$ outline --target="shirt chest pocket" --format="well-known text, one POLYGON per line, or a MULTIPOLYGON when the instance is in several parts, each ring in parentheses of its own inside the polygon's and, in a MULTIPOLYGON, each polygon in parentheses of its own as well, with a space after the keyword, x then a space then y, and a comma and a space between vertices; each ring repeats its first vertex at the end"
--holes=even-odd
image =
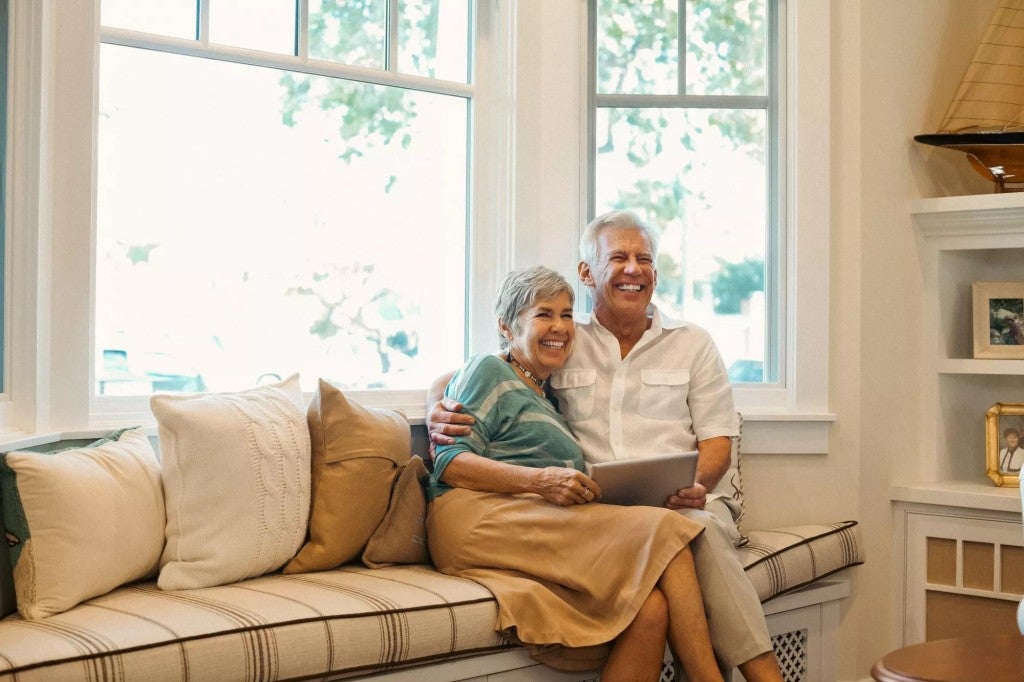
POLYGON ((639 394, 639 412, 642 417, 661 420, 681 419, 686 413, 690 374, 688 370, 642 370, 640 376, 641 382, 639 394))
POLYGON ((553 373, 550 379, 551 387, 558 401, 559 410, 565 419, 570 422, 582 421, 591 417, 594 405, 597 372, 593 369, 559 370, 553 373))

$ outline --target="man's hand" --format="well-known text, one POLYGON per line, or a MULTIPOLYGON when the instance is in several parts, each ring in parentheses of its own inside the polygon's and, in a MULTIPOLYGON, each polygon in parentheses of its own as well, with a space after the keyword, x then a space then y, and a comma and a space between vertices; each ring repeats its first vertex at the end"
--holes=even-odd
POLYGON ((584 504, 596 501, 601 497, 601 489, 595 481, 584 474, 574 469, 565 467, 548 467, 537 470, 530 491, 541 495, 546 500, 560 506, 569 506, 577 504, 584 504))
POLYGON ((703 509, 707 501, 707 493, 709 488, 713 490, 730 466, 732 443, 731 438, 726 436, 717 436, 696 442, 699 455, 696 476, 697 482, 691 487, 678 490, 675 495, 670 496, 666 502, 666 507, 673 509, 703 509))
POLYGON ((463 408, 462 404, 450 398, 444 398, 436 402, 426 415, 426 421, 431 443, 431 454, 433 454, 433 445, 449 445, 454 444, 454 436, 468 436, 472 431, 471 426, 475 423, 475 419, 470 415, 460 413, 463 408))
POLYGON ((707 491, 704 485, 695 482, 694 486, 678 490, 675 495, 670 496, 665 505, 670 509, 703 509, 706 503, 707 491))

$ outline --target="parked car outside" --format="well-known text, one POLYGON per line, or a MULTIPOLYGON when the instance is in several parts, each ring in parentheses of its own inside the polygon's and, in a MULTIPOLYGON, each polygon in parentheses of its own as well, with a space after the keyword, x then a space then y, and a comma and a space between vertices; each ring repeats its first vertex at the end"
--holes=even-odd
POLYGON ((173 356, 165 353, 141 353, 130 358, 126 349, 107 348, 102 350, 102 370, 97 378, 97 391, 99 395, 145 395, 157 392, 201 392, 206 390, 206 385, 201 374, 193 368, 186 365, 173 356))

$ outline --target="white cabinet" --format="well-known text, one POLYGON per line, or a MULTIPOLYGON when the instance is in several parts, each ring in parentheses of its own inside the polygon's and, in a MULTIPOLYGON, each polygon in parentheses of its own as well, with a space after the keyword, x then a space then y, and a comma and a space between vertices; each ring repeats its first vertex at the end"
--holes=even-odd
POLYGON ((1018 598, 1019 587, 1015 572, 1023 564, 1020 496, 1016 488, 997 488, 985 477, 985 411, 996 402, 1024 403, 1024 360, 985 360, 973 358, 972 285, 975 281, 1024 281, 1024 193, 917 200, 910 207, 915 224, 919 263, 908 263, 908 267, 921 267, 924 293, 920 336, 920 448, 901 470, 900 480, 893 488, 896 553, 904 569, 901 603, 904 645, 935 637, 945 627, 935 619, 946 607, 986 614, 988 605, 997 613, 1018 598))
POLYGON ((1019 513, 990 511, 948 506, 896 503, 896 534, 900 537, 904 571, 904 595, 901 621, 904 644, 954 637, 996 635, 1016 632, 1016 609, 1024 588, 1024 536, 1019 513))

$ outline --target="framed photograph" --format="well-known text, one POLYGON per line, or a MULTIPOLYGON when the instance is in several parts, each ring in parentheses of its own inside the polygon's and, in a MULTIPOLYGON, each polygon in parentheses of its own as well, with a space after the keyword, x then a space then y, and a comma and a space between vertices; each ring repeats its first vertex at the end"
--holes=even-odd
POLYGON ((986 474, 997 486, 1020 487, 1020 472, 1024 459, 1024 403, 996 403, 986 412, 986 474))
POLYGON ((1024 282, 973 282, 973 311, 974 357, 985 359, 1024 359, 1024 282))

